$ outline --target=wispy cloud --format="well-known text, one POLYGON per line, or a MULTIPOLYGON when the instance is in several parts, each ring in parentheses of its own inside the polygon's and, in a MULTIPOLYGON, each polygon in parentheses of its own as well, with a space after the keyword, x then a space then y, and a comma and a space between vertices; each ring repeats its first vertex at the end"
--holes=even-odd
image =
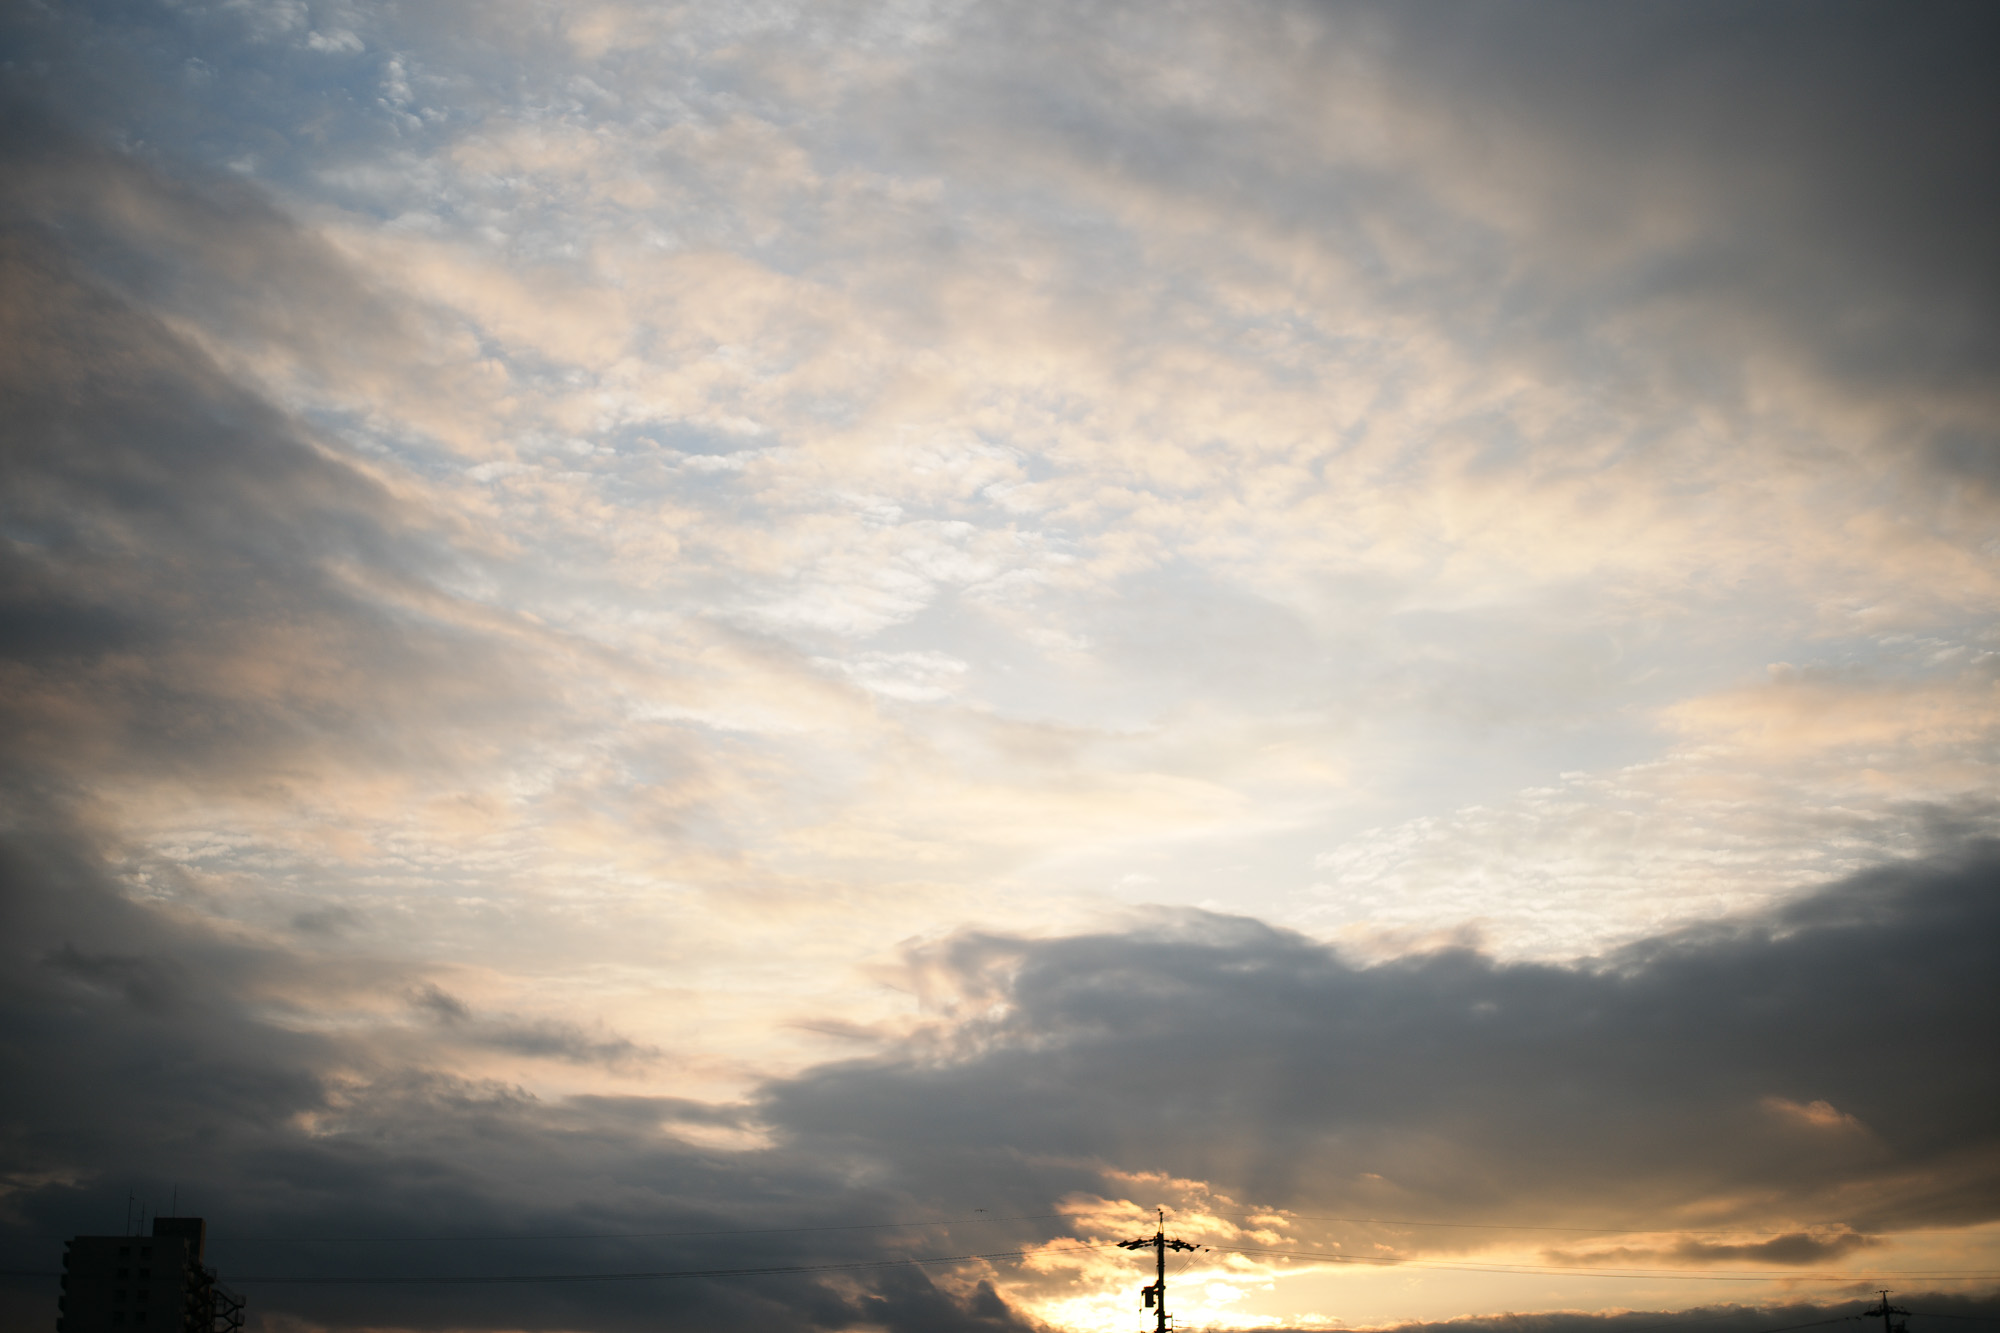
MULTIPOLYGON (((147 1160, 94 1098, 160 1048, 213 1077, 164 1116, 146 1154, 206 1153, 244 1216, 380 1230, 496 1210, 584 1225, 726 1218, 713 1199, 741 1188, 755 1219, 837 1211, 858 1190, 877 1216, 1093 1198, 1121 1218, 1142 1193, 1331 1215, 1594 1216, 1607 1192, 1668 1230, 1614 1244, 1693 1263, 1896 1260, 1906 1227, 1984 1225, 1995 1197, 1963 1057, 1990 1014, 1856 987, 1869 931, 1964 962, 1993 935, 1975 900, 1994 812, 1997 441, 1993 21, 1977 10, 1510 3, 1497 6, 427 5, 308 0, 159 8, 80 3, 8 13, 0 158, 0 791, 22 929, 16 999, 61 1078, 19 1099, 24 1214, 50 1217, 147 1160), (532 1205, 488 1178, 571 1143, 611 1204, 532 1205), (1834 1065, 1836 1039, 1932 1090, 1898 1105, 1834 1065), (1125 992, 1194 1016, 1170 1040, 1125 992), (255 1186, 251 1163, 308 1201, 289 1214, 255 1186), (1198 1089, 1149 1081, 1174 1051, 1198 1089)), ((950 1326, 1109 1316, 996 1268, 974 1278, 689 1299, 692 1323, 950 1326)), ((1217 1268, 1217 1324, 1306 1318, 1325 1292, 1267 1301, 1217 1268)), ((518 1323, 592 1327, 639 1307, 550 1299, 518 1323)), ((1458 1308, 1384 1305, 1381 1320, 1502 1308, 1486 1290, 1458 1308)))

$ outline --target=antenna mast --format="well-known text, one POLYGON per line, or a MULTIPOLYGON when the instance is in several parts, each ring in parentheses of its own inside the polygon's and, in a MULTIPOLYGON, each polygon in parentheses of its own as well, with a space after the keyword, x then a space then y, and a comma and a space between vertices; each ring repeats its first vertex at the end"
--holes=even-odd
POLYGON ((1156 1253, 1156 1283, 1141 1289, 1145 1308, 1154 1308, 1156 1312, 1155 1333, 1171 1333, 1170 1317, 1166 1307, 1166 1280, 1165 1257, 1168 1250, 1196 1251, 1200 1247, 1176 1238, 1169 1238, 1164 1231, 1164 1209, 1157 1209, 1159 1221, 1158 1228, 1153 1236, 1127 1240, 1118 1243, 1119 1247, 1135 1251, 1151 1247, 1156 1253))

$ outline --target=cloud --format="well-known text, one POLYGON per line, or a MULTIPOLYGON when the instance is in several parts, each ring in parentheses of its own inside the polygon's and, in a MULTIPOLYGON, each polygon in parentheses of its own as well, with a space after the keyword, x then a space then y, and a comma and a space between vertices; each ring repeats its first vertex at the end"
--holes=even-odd
POLYGON ((1775 1115, 1822 1130, 1837 1131, 1865 1131, 1865 1127, 1855 1118, 1822 1099, 1803 1105, 1785 1098, 1773 1096, 1765 1099, 1763 1105, 1775 1115))
MULTIPOLYGON (((432 583, 442 566, 435 531, 377 479, 326 454, 294 420, 233 381, 188 341, 92 279, 60 236, 33 217, 33 172, 19 190, 3 256, 11 296, 4 309, 8 547, 3 557, 12 762, 106 779, 121 771, 265 782, 303 753, 341 754, 348 763, 423 762, 424 740, 391 720, 420 710, 437 720, 521 707, 521 696, 432 583)), ((259 249, 271 218, 231 228, 246 251, 259 249)), ((114 184, 139 172, 99 162, 114 184)))
POLYGON ((292 924, 295 929, 310 934, 337 935, 356 928, 362 923, 358 913, 336 904, 331 906, 298 913, 293 916, 292 924))
POLYGON ((1552 1249, 1546 1252, 1550 1262, 1559 1264, 1610 1265, 1755 1263, 1796 1268, 1831 1262, 1855 1252, 1883 1244, 1879 1238, 1850 1232, 1819 1234, 1802 1231, 1775 1236, 1767 1240, 1738 1244, 1719 1244, 1687 1239, 1666 1248, 1609 1247, 1584 1250, 1552 1249))
POLYGON ((914 1051, 817 1070, 771 1090, 773 1118, 834 1156, 885 1137, 897 1141, 904 1171, 961 1170, 965 1143, 981 1143, 991 1190, 1033 1161, 1143 1165, 1275 1207, 1366 1216, 1562 1218, 1574 1224, 1645 1227, 1670 1218, 1751 1225, 1842 1216, 1860 1231, 1989 1221, 2000 1204, 2000 1148, 1978 1121, 1990 1077, 1978 1051, 2000 1017, 1985 969, 1994 940, 1991 849, 1951 864, 1871 872, 1762 919, 1691 927, 1582 966, 1504 965, 1459 948, 1357 968, 1323 946, 1251 921, 1188 913, 1131 933, 1042 940, 968 935, 921 956, 927 986, 954 985, 964 997, 914 1051), (1868 1125, 1867 1135, 1828 1134, 1817 1102, 1868 1125), (1861 984, 1888 960, 1911 960, 1888 987, 1861 984), (1803 1116, 1772 1115, 1773 1098, 1808 1109, 1803 1116))
POLYGON ((439 1021, 455 1026, 467 1022, 471 1017, 471 1011, 464 1003, 433 983, 427 983, 412 992, 411 1002, 435 1015, 439 1021))
MULTIPOLYGON (((212 1218, 212 1257, 237 1278, 307 1275, 354 1258, 424 1274, 519 1272, 522 1246, 264 1244, 270 1236, 384 1237, 520 1229, 530 1232, 726 1232, 760 1224, 867 1221, 895 1203, 829 1178, 821 1167, 784 1151, 745 1155, 740 1150, 691 1148, 706 1126, 721 1141, 740 1142, 741 1111, 661 1097, 544 1102, 506 1083, 453 1077, 435 1067, 455 1041, 529 1042, 538 1056, 630 1058, 601 1038, 582 1051, 567 1029, 485 1021, 435 987, 412 991, 451 1020, 427 1052, 377 1023, 310 1024, 314 996, 331 1011, 357 978, 272 946, 240 942, 117 893, 79 831, 9 838, 0 890, 7 935, 6 1027, 9 1254, 39 1265, 48 1249, 22 1233, 98 1231, 104 1181, 177 1181, 181 1203, 212 1218)), ((877 1280, 803 1276, 757 1284, 716 1280, 537 1292, 441 1288, 396 1303, 399 1327, 446 1327, 484 1318, 525 1327, 651 1327, 663 1311, 714 1327, 766 1327, 773 1318, 835 1328, 863 1322, 991 1329, 1024 1326, 977 1283, 918 1271, 877 1280)), ((737 1267, 878 1257, 875 1236, 840 1232, 763 1236, 534 1244, 526 1249, 537 1267, 737 1267)), ((266 1318, 286 1308, 338 1328, 375 1321, 379 1300, 353 1291, 247 1286, 281 1295, 255 1297, 266 1318)))
MULTIPOLYGON (((1506 1333, 1510 1330, 1531 1330, 1535 1333, 1583 1333, 1584 1329, 1615 1333, 1628 1328, 1631 1332, 1660 1323, 1657 1312, 1638 1310, 1616 1315, 1596 1315, 1573 1312, 1553 1312, 1535 1315, 1513 1313, 1447 1321, 1398 1324, 1397 1333, 1442 1333, 1451 1328, 1472 1333, 1506 1333)), ((1681 1312, 1681 1318, 1717 1333, 1750 1333, 1754 1330, 1811 1322, 1857 1318, 1874 1300, 1855 1299, 1831 1304, 1776 1302, 1767 1305, 1725 1304, 1708 1305, 1681 1312)), ((1960 1320, 1987 1320, 1993 1318, 1990 1301, 1933 1295, 1925 1300, 1926 1310, 1944 1314, 1955 1324, 1960 1320)))
POLYGON ((1414 1259, 1538 1236, 1310 1221, 1324 1213, 1631 1228, 1629 1240, 1548 1250, 1545 1262, 1814 1267, 1878 1245, 1881 1232, 1990 1223, 2000 1211, 2000 1149, 1987 1122, 1995 997, 1994 848, 1870 872, 1771 915, 1673 933, 1581 966, 1506 964, 1460 948, 1361 967, 1302 937, 1247 920, 1185 912, 1152 914, 1126 931, 1039 939, 967 935, 914 952, 935 1020, 873 1055, 770 1081, 747 1105, 648 1096, 542 1099, 506 1082, 442 1073, 454 1042, 505 1043, 533 1026, 486 1018, 433 983, 402 984, 439 1021, 427 1042, 392 1036, 393 1015, 316 1030, 296 1022, 315 989, 332 1001, 353 981, 270 944, 244 944, 114 893, 83 842, 49 835, 9 843, 6 985, 14 1232, 80 1229, 127 1182, 173 1179, 216 1226, 219 1260, 266 1308, 336 1326, 392 1319, 411 1328, 506 1315, 515 1327, 636 1327, 661 1313, 726 1329, 785 1316, 815 1325, 1003 1326, 1055 1292, 1031 1270, 996 1267, 541 1290, 312 1289, 249 1280, 337 1272, 482 1274, 526 1262, 516 1248, 442 1239, 467 1234, 746 1233, 536 1242, 533 1266, 554 1270, 733 1267, 1017 1249, 1039 1223, 751 1234, 755 1229, 971 1216, 969 1199, 1002 1218, 1066 1209, 1084 1237, 1124 1225, 1130 1197, 1161 1192, 1219 1243, 1318 1249, 1372 1241, 1414 1259), (441 1237, 384 1248, 259 1241, 259 1236, 441 1237), (1860 984, 1887 959, 1922 960, 1887 985, 1860 984), (1802 1228, 1795 1219, 1838 1215, 1849 1228, 1802 1228))
POLYGON ((1602 278, 1592 261, 1632 259, 1663 218, 1683 224, 1655 280, 1695 294, 1719 315, 1708 327, 1781 325, 1786 345, 1811 349, 1829 374, 1990 400, 1996 345, 1990 297, 2000 277, 1979 221, 1994 205, 1996 180, 1991 170, 1949 171, 1942 164, 1991 162, 1993 95, 1973 53, 1993 35, 1992 15, 1942 4, 1914 27, 1860 9, 1807 24, 1797 8, 1750 13, 1659 4, 1584 17, 1573 5, 1522 5, 1470 15, 1411 9, 1392 19, 1393 62, 1439 96, 1439 114, 1468 143, 1475 132, 1498 150, 1481 166, 1465 159, 1474 189, 1504 191, 1550 242, 1546 254, 1569 252, 1580 277, 1602 278), (1474 108, 1501 121, 1474 131, 1474 108))
MULTIPOLYGON (((1047 1212, 1115 1230, 1157 1196, 1221 1236, 1426 1256, 1548 1248, 1525 1220, 1642 1228, 1563 1252, 1700 1266, 1889 1264, 1992 1219, 1991 886, 1995 286, 1991 18, 1948 4, 1907 12, 1510 2, 1473 12, 1423 5, 722 8, 60 5, 9 12, 0 162, 0 791, 8 849, 7 1224, 99 1229, 128 1181, 195 1180, 239 1236, 459 1236, 478 1218, 541 1234, 620 1236, 538 1251, 550 1266, 718 1267, 1026 1248, 1050 1232, 1012 1223, 724 1238, 629 1234, 1047 1212), (1318 1223, 1333 1215, 1485 1220, 1494 1232, 1318 1223)), ((945 1326, 1109 1317, 1122 1269, 1054 1251, 1027 1263, 554 1290, 405 1290, 408 1326, 945 1326)), ((500 1273, 520 1258, 442 1240, 372 1252, 400 1270, 500 1273)), ((379 1292, 271 1287, 268 1302, 338 1326, 377 1322, 379 1292)), ((1263 1259, 1217 1260, 1213 1319, 1255 1322, 1263 1259)), ((232 1254, 235 1274, 310 1276, 356 1253, 334 1246, 232 1254)))
POLYGON ((646 1047, 614 1033, 594 1033, 572 1024, 550 1020, 525 1020, 511 1013, 479 1017, 463 1001, 428 981, 410 991, 410 1004, 427 1012, 449 1030, 449 1040, 527 1057, 620 1067, 642 1065, 659 1059, 659 1049, 646 1047))

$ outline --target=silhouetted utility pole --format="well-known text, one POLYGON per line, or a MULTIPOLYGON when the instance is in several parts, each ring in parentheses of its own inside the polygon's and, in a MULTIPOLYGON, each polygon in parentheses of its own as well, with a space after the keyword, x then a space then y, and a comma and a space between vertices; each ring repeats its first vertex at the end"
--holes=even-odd
POLYGON ((1157 1275, 1155 1284, 1142 1288, 1145 1307, 1156 1309, 1156 1333, 1170 1333, 1169 1317, 1166 1307, 1166 1282, 1165 1255, 1169 1249, 1193 1251, 1201 1247, 1176 1238, 1169 1238, 1164 1231, 1164 1208, 1158 1210, 1159 1227, 1154 1236, 1118 1242, 1119 1247, 1137 1251, 1144 1248, 1155 1248, 1157 1261, 1157 1275))
POLYGON ((1907 1322, 1892 1320, 1891 1316, 1896 1315, 1908 1316, 1910 1312, 1906 1309, 1890 1305, 1888 1299, 1890 1292, 1885 1289, 1880 1290, 1881 1300, 1877 1306, 1862 1312, 1864 1316, 1881 1316, 1884 1326, 1884 1333, 1907 1333, 1907 1322))

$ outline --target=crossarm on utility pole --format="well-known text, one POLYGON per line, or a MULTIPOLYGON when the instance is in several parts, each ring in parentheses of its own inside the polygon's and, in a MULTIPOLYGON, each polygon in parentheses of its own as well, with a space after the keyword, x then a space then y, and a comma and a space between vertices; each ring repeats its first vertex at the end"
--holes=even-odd
POLYGON ((1166 1282, 1165 1257, 1168 1250, 1195 1251, 1201 1247, 1177 1238, 1169 1238, 1164 1231, 1164 1208, 1158 1210, 1159 1228, 1153 1236, 1131 1239, 1117 1243, 1119 1247, 1134 1250, 1153 1248, 1156 1253, 1156 1282, 1141 1289, 1143 1308, 1153 1308, 1156 1313, 1155 1333, 1169 1333, 1169 1317, 1166 1307, 1166 1282))
POLYGON ((1906 1321, 1892 1320, 1893 1315, 1909 1316, 1910 1312, 1906 1308, 1890 1305, 1888 1298, 1891 1291, 1884 1289, 1880 1289, 1881 1300, 1877 1306, 1862 1312, 1864 1316, 1880 1316, 1883 1322, 1884 1333, 1906 1333, 1907 1327, 1906 1321))

